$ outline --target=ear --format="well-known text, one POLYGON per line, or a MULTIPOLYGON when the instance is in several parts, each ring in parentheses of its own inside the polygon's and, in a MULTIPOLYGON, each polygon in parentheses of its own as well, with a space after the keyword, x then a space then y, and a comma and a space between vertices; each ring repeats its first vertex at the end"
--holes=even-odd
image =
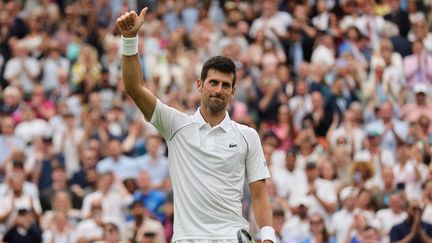
POLYGON ((236 86, 235 85, 232 89, 232 95, 234 95, 236 90, 236 86))
POLYGON ((198 92, 201 93, 202 91, 203 83, 205 83, 201 80, 199 78, 196 82, 198 92))

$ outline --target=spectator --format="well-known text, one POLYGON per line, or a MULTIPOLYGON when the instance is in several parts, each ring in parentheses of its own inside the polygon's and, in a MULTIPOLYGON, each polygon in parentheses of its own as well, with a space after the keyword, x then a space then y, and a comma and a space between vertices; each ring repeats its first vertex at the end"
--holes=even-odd
POLYGON ((0 134, 0 178, 4 177, 7 161, 11 161, 11 157, 14 152, 18 151, 23 151, 25 147, 24 143, 21 139, 14 135, 15 126, 15 122, 11 116, 3 116, 1 120, 0 129, 1 133, 0 134))
POLYGON ((164 180, 168 179, 169 175, 168 166, 168 160, 166 156, 162 154, 162 141, 159 135, 151 135, 147 137, 146 144, 147 154, 136 158, 136 162, 138 165, 140 171, 144 170, 150 175, 151 179, 151 183, 153 188, 161 188, 164 180))
POLYGON ((383 131, 381 138, 381 148, 387 149, 393 153, 396 151, 397 142, 401 141, 405 139, 407 135, 408 129, 407 123, 396 118, 394 118, 393 105, 389 102, 384 102, 379 107, 378 119, 376 121, 372 122, 366 126, 366 131, 383 131))
POLYGON ((352 187, 344 187, 339 194, 339 199, 342 205, 341 209, 333 214, 331 220, 331 230, 336 238, 336 242, 340 243, 345 242, 345 240, 348 235, 349 231, 349 227, 354 217, 354 213, 355 205, 358 193, 356 188, 352 187))
POLYGON ((293 148, 291 148, 286 151, 285 162, 284 166, 281 168, 274 168, 272 171, 272 181, 274 182, 277 192, 278 196, 284 198, 288 198, 288 197, 294 189, 294 185, 297 183, 295 182, 304 181, 306 176, 304 172, 301 168, 296 168, 296 150, 293 148))
POLYGON ((36 83, 38 74, 40 73, 40 67, 39 63, 36 58, 28 56, 28 51, 26 46, 24 42, 19 41, 13 45, 13 49, 14 57, 9 60, 6 64, 4 73, 4 77, 8 84, 17 87, 22 88, 25 95, 29 95, 32 91, 36 83))
POLYGON ((310 227, 310 231, 309 236, 305 239, 300 242, 304 243, 317 242, 321 242, 330 243, 335 242, 334 238, 331 238, 326 228, 325 222, 321 216, 317 214, 313 214, 309 219, 310 227))
POLYGON ((133 198, 134 196, 134 201, 140 201, 148 211, 149 215, 147 216, 155 218, 163 222, 163 220, 166 218, 160 210, 164 203, 165 203, 166 199, 165 195, 160 191, 152 187, 150 176, 147 171, 141 171, 137 179, 138 190, 134 193, 133 198))
POLYGON ((65 167, 68 179, 73 175, 73 174, 79 170, 79 156, 78 152, 79 146, 84 140, 85 131, 76 125, 76 120, 74 116, 71 112, 66 112, 62 115, 62 119, 65 126, 63 130, 57 132, 54 137, 53 140, 54 149, 56 152, 64 155, 65 163, 65 167))
POLYGON ((407 215, 403 210, 404 204, 404 199, 403 194, 399 193, 395 193, 390 196, 389 201, 389 208, 382 209, 377 211, 376 215, 374 220, 378 230, 383 238, 387 238, 389 234, 392 227, 402 222, 406 219, 407 215))
POLYGON ((121 179, 126 178, 130 175, 133 179, 137 177, 138 170, 138 166, 136 162, 131 158, 127 156, 123 155, 121 148, 121 141, 116 138, 111 138, 108 144, 109 148, 109 156, 102 160, 97 163, 97 170, 100 175, 107 172, 111 172, 121 179))
POLYGON ((65 169, 63 166, 52 167, 51 179, 52 177, 52 185, 48 188, 43 189, 40 194, 40 199, 43 211, 45 211, 53 209, 53 205, 51 204, 56 194, 62 191, 67 192, 72 202, 72 206, 75 208, 81 208, 81 202, 82 198, 78 197, 73 191, 69 189, 67 181, 67 177, 65 169))
POLYGON ((69 225, 73 228, 78 224, 81 219, 80 211, 72 208, 72 203, 71 198, 68 192, 64 191, 58 191, 54 196, 52 200, 52 209, 44 212, 43 216, 40 222, 41 228, 44 230, 56 224, 54 218, 57 212, 65 213, 69 222, 69 225))
POLYGON ((27 209, 18 209, 15 225, 7 232, 3 238, 4 242, 21 242, 38 243, 42 242, 42 236, 41 232, 34 223, 34 219, 32 215, 32 212, 27 209))
POLYGON ((281 232, 282 238, 282 242, 300 242, 308 237, 310 229, 309 222, 308 211, 309 207, 309 203, 307 199, 303 197, 294 208, 296 209, 296 214, 286 220, 282 228, 281 232))
POLYGON ((413 242, 411 243, 417 242, 421 242, 425 241, 426 242, 431 241, 432 233, 432 225, 428 224, 421 220, 423 210, 416 201, 410 201, 406 209, 407 215, 407 219, 403 222, 392 227, 390 233, 390 241, 393 242, 400 241, 413 242))
POLYGON ((162 224, 158 221, 154 219, 150 218, 146 214, 146 210, 144 206, 141 201, 135 201, 130 205, 131 213, 133 218, 129 221, 127 225, 128 231, 129 236, 126 238, 132 239, 138 242, 142 241, 146 238, 151 238, 158 242, 162 243, 166 242, 165 238, 162 224))
POLYGON ((31 106, 25 105, 21 108, 23 121, 18 124, 15 129, 15 135, 21 139, 26 143, 30 143, 37 137, 41 136, 49 131, 48 124, 45 120, 40 119, 36 118, 36 112, 31 106))
POLYGON ((62 211, 57 211, 54 216, 53 221, 49 228, 45 230, 42 236, 43 240, 43 242, 51 242, 56 243, 69 242, 69 241, 73 242, 77 241, 75 233, 72 228, 69 221, 69 216, 66 212, 62 211))
POLYGON ((385 208, 389 207, 389 203, 391 195, 401 190, 403 194, 403 189, 402 186, 398 186, 401 188, 396 187, 395 177, 394 175, 393 168, 389 166, 382 168, 382 172, 381 175, 382 179, 382 184, 378 184, 376 188, 372 188, 373 192, 373 196, 374 204, 377 210, 385 209, 385 208))
POLYGON ((412 55, 406 56, 404 59, 404 69, 405 77, 407 78, 409 87, 413 87, 417 83, 424 83, 428 85, 432 85, 432 69, 430 63, 432 63, 432 56, 425 51, 422 41, 414 41, 412 47, 412 55))
POLYGON ((76 236, 78 240, 78 242, 95 241, 102 239, 103 235, 103 229, 104 231, 102 217, 103 214, 101 200, 96 200, 91 203, 90 212, 89 216, 82 221, 76 226, 75 231, 76 236))
POLYGON ((19 106, 21 102, 21 93, 19 89, 17 87, 13 86, 9 86, 5 88, 3 92, 3 97, 1 101, 0 99, 0 114, 13 116, 11 115, 16 115, 16 111, 19 110, 19 106))
POLYGON ((98 187, 97 191, 90 193, 84 197, 83 202, 82 209, 81 207, 82 218, 87 218, 91 215, 91 211, 93 203, 99 203, 102 207, 102 215, 104 218, 109 217, 115 218, 121 222, 122 222, 126 219, 124 209, 132 202, 132 197, 129 195, 121 182, 117 181, 114 189, 114 183, 116 179, 114 179, 114 175, 110 172, 105 173, 100 175, 98 182, 98 187))
POLYGON ((59 72, 62 70, 68 70, 70 66, 69 60, 63 57, 60 44, 58 41, 54 40, 50 42, 49 41, 45 56, 41 63, 42 65, 42 73, 43 73, 41 81, 44 88, 49 94, 54 90, 61 84, 60 79, 59 72))
POLYGON ((432 181, 430 180, 429 180, 424 183, 423 200, 423 201, 425 205, 424 211, 421 219, 427 223, 432 224, 432 216, 431 218, 432 212, 432 181))

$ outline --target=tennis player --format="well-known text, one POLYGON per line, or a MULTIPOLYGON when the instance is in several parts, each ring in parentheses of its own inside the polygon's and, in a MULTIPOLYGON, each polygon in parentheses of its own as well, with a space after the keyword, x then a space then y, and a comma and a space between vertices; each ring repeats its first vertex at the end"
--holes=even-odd
POLYGON ((145 87, 138 57, 137 34, 143 24, 147 8, 144 8, 138 16, 134 11, 128 12, 119 17, 116 24, 122 35, 122 72, 126 91, 142 112, 145 118, 155 126, 166 141, 169 152, 168 158, 174 196, 174 229, 173 242, 245 242, 241 239, 252 241, 247 236, 248 223, 242 216, 242 205, 243 187, 245 178, 249 185, 253 211, 260 230, 262 242, 275 242, 275 234, 272 225, 271 209, 264 180, 269 177, 269 172, 264 158, 259 136, 255 130, 231 120, 227 112, 227 107, 234 95, 236 78, 233 60, 219 56, 209 59, 203 66, 200 79, 196 81, 198 91, 201 95, 201 103, 195 114, 191 116, 183 113, 162 103, 150 90, 145 87))

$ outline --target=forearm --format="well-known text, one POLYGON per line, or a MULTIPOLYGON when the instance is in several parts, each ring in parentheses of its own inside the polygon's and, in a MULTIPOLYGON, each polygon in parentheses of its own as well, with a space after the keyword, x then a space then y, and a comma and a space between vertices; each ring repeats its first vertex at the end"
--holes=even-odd
POLYGON ((272 226, 272 210, 269 201, 268 195, 266 190, 265 189, 265 180, 260 180, 262 181, 253 182, 251 185, 251 195, 252 207, 256 221, 257 224, 259 228, 261 228, 265 226, 272 226), (255 187, 257 189, 252 189, 255 187))
POLYGON ((139 93, 136 92, 144 86, 143 77, 139 60, 137 54, 134 55, 130 56, 128 56, 122 55, 122 73, 126 92, 134 99, 136 98, 134 96, 138 94, 139 93))

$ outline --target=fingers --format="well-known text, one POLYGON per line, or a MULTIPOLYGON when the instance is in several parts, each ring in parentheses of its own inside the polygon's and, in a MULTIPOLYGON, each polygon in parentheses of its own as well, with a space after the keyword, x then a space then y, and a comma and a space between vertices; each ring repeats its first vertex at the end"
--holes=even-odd
POLYGON ((146 7, 142 9, 140 13, 139 18, 142 20, 144 20, 145 15, 148 10, 148 7, 146 7))

